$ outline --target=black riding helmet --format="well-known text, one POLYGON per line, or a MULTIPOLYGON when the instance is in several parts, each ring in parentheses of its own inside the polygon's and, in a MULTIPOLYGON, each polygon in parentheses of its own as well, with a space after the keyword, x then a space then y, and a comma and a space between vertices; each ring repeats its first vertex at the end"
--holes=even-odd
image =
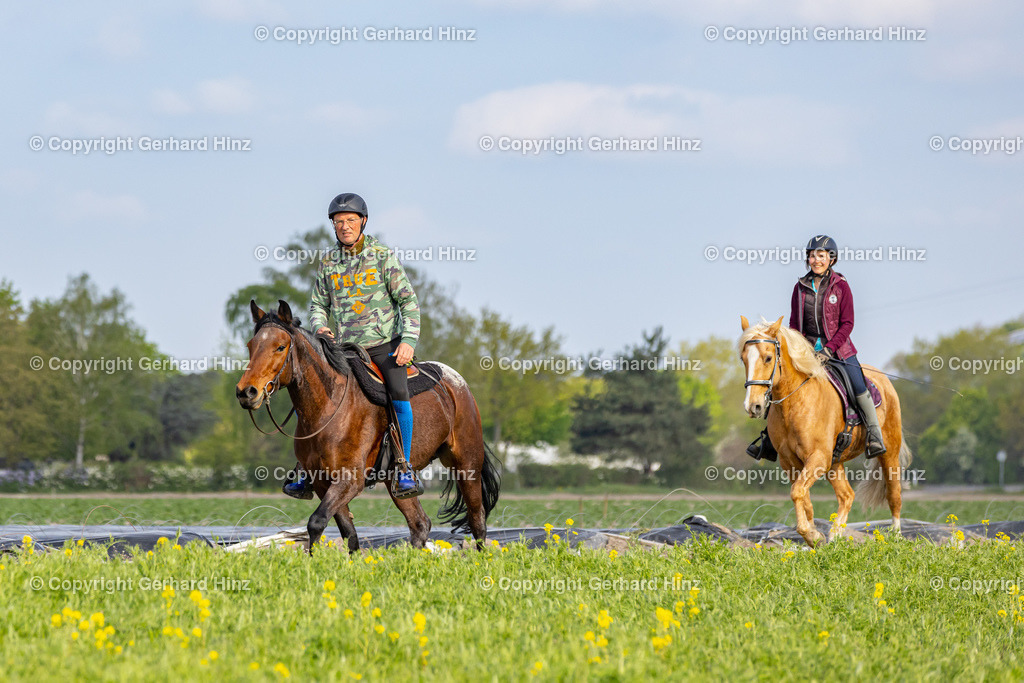
POLYGON ((834 239, 827 235, 816 235, 810 239, 806 247, 806 257, 808 260, 812 252, 819 250, 825 250, 831 255, 833 265, 838 259, 838 247, 834 239))
POLYGON ((342 212, 349 212, 358 214, 364 218, 368 217, 367 206, 365 202, 359 195, 352 193, 343 193, 336 196, 329 205, 328 214, 329 219, 333 219, 334 214, 342 212))
POLYGON ((352 193, 343 193, 336 196, 331 202, 328 209, 328 218, 333 221, 333 216, 338 213, 355 213, 361 216, 363 220, 360 227, 359 237, 356 238, 361 240, 367 221, 368 214, 366 202, 359 195, 352 193))

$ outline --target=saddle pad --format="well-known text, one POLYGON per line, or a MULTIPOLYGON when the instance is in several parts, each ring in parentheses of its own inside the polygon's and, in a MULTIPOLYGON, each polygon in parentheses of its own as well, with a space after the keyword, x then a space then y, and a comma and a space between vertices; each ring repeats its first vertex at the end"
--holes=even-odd
MULTIPOLYGON (((837 392, 842 403, 844 416, 845 420, 852 424, 860 424, 862 420, 855 406, 853 405, 854 397, 849 396, 842 378, 837 374, 842 371, 829 363, 826 367, 828 379, 837 392)), ((873 403, 876 408, 881 405, 881 393, 873 382, 865 376, 865 381, 873 401, 873 403)))
MULTIPOLYGON (((387 397, 385 386, 366 364, 357 358, 350 358, 350 366, 361 390, 373 404, 380 406, 386 406, 387 397)), ((433 362, 415 362, 419 372, 408 379, 410 396, 415 396, 430 389, 439 382, 442 375, 441 368, 433 362)))

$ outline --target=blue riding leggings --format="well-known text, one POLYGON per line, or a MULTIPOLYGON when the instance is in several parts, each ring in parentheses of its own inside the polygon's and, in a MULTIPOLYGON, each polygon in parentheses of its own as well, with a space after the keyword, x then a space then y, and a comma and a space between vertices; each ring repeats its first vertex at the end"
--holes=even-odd
POLYGON ((867 387, 861 366, 855 354, 843 361, 851 382, 855 396, 867 391, 867 387))

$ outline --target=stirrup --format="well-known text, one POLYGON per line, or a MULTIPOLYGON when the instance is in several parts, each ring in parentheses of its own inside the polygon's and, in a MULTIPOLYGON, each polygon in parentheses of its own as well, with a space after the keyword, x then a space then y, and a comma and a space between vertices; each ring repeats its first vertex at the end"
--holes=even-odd
POLYGON ((872 430, 869 429, 866 439, 865 454, 865 459, 871 459, 886 453, 887 449, 884 444, 883 440, 879 433, 877 440, 872 439, 872 430))
POLYGON ((746 448, 746 453, 756 460, 766 459, 773 462, 777 460, 778 455, 768 436, 766 427, 757 438, 746 448))
POLYGON ((415 497, 422 495, 424 491, 422 484, 411 469, 397 472, 395 477, 392 482, 391 491, 392 495, 397 499, 403 499, 415 497))

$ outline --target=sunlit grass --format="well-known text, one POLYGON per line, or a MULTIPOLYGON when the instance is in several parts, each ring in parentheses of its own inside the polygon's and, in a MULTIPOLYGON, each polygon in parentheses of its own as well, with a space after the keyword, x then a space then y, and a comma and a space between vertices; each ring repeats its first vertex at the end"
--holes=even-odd
MULTIPOLYGON (((550 531, 546 549, 533 551, 518 543, 476 551, 425 552, 402 546, 351 556, 325 545, 311 558, 293 546, 235 554, 197 544, 178 546, 171 541, 125 559, 109 559, 104 549, 69 545, 45 555, 26 547, 0 557, 0 637, 5 679, 96 679, 283 678, 473 680, 541 678, 545 680, 727 678, 1018 680, 1024 675, 1024 603, 1017 587, 1024 558, 1013 542, 993 541, 959 548, 880 537, 858 546, 844 540, 809 552, 798 545, 781 549, 733 549, 703 540, 662 551, 571 550, 550 531)), ((558 524, 570 534, 582 526, 578 517, 558 524)))

